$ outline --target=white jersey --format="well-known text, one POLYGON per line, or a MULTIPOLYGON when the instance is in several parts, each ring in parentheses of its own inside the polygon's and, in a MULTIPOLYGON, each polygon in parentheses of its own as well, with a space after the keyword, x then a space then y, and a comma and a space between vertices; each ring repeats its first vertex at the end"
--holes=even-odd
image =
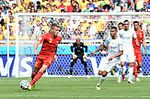
POLYGON ((108 72, 110 71, 113 66, 115 66, 115 65, 120 63, 120 57, 117 57, 110 61, 109 60, 110 57, 116 54, 121 51, 123 51, 123 45, 122 41, 118 36, 117 39, 114 39, 110 38, 106 39, 106 41, 104 43, 105 46, 109 46, 110 50, 109 48, 108 56, 107 57, 103 57, 101 60, 101 61, 99 65, 99 70, 104 71, 104 70, 108 72))
POLYGON ((118 36, 121 38, 124 46, 129 47, 133 46, 132 43, 132 37, 135 38, 137 38, 135 31, 132 29, 128 29, 130 30, 126 31, 123 29, 118 32, 118 36))
POLYGON ((104 44, 107 48, 108 45, 110 49, 109 48, 108 56, 110 56, 110 57, 116 54, 121 51, 123 51, 123 45, 122 41, 118 36, 117 39, 114 39, 110 38, 106 39, 106 42, 105 40, 104 44))
POLYGON ((132 29, 128 29, 130 30, 126 31, 123 29, 118 32, 118 36, 122 39, 123 45, 123 49, 124 47, 123 51, 123 55, 121 57, 121 61, 132 62, 134 62, 135 58, 134 60, 134 53, 132 41, 132 38, 137 38, 135 31, 132 29))

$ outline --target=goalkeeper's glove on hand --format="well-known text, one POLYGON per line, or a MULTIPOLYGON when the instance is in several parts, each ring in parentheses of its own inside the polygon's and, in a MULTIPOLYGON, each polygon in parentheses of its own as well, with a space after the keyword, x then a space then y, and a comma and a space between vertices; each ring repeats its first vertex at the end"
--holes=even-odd
POLYGON ((73 59, 76 59, 77 58, 77 54, 76 56, 74 52, 71 54, 73 55, 73 59))
POLYGON ((87 57, 87 53, 84 53, 84 54, 83 58, 86 59, 87 57))

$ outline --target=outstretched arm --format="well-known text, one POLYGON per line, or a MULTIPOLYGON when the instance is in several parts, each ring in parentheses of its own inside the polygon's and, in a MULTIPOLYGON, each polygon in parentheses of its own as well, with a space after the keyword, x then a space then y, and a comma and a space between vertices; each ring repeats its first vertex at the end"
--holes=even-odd
POLYGON ((35 55, 38 51, 37 49, 38 45, 39 45, 43 42, 39 41, 37 41, 34 45, 34 51, 35 55))
POLYGON ((90 55, 94 55, 96 52, 105 48, 105 45, 104 44, 101 46, 96 50, 91 53, 90 54, 90 55))

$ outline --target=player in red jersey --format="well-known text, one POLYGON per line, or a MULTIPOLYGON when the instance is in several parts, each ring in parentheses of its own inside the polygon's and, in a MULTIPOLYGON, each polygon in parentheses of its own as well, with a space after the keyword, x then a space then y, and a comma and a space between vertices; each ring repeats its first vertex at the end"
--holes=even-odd
POLYGON ((57 51, 57 47, 59 43, 62 39, 61 37, 57 36, 57 35, 59 31, 59 27, 58 25, 54 23, 55 24, 52 24, 51 28, 51 32, 49 33, 47 33, 42 36, 39 39, 34 45, 34 53, 35 53, 39 52, 37 50, 37 46, 41 44, 42 43, 43 43, 42 47, 39 54, 38 54, 34 68, 33 72, 32 73, 32 77, 31 75, 32 81, 30 83, 28 88, 26 89, 31 90, 32 90, 33 87, 37 80, 39 80, 48 67, 50 67, 50 66, 53 62, 54 59, 57 60, 56 51, 57 51))
POLYGON ((138 77, 137 71, 141 68, 142 64, 142 59, 141 44, 142 44, 145 50, 145 55, 147 53, 146 46, 146 44, 144 40, 144 34, 142 30, 140 30, 139 22, 138 21, 134 21, 134 29, 136 33, 139 45, 138 47, 134 39, 132 39, 133 46, 134 48, 135 60, 134 71, 135 77, 135 81, 140 81, 140 79, 138 77), (137 62, 137 66, 136 64, 137 62))

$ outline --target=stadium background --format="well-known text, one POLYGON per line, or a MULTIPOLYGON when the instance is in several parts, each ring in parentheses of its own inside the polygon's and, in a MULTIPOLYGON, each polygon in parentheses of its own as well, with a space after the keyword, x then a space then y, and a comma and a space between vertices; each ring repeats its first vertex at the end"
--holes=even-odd
MULTIPOLYGON (((0 77, 7 77, 7 55, 6 57, 7 51, 7 43, 6 39, 9 32, 9 37, 10 43, 9 41, 10 67, 10 71, 9 76, 11 77, 15 75, 15 61, 14 63, 15 55, 15 30, 16 26, 15 24, 16 20, 15 17, 15 13, 47 13, 51 12, 56 13, 75 12, 80 13, 92 13, 96 12, 98 13, 105 12, 109 13, 116 12, 116 13, 123 12, 148 12, 150 9, 150 0, 117 0, 70 0, 32 0, 10 0, 8 1, 4 0, 0 2, 0 16, 1 14, 0 23, 0 77), (9 19, 7 19, 7 14, 9 15, 9 19), (9 21, 9 26, 7 26, 9 21), (6 30, 9 28, 9 31, 6 30)), ((59 34, 63 36, 63 40, 73 40, 78 37, 84 40, 89 40, 93 39, 98 40, 102 40, 106 38, 108 34, 107 35, 107 30, 109 26, 114 25, 110 22, 106 22, 102 17, 98 19, 102 21, 80 20, 79 22, 75 19, 71 20, 67 20, 63 18, 58 19, 58 18, 37 17, 33 17, 23 21, 23 17, 19 17, 20 24, 23 24, 22 27, 19 27, 20 30, 18 34, 19 40, 26 41, 36 40, 43 34, 48 32, 52 22, 57 23, 62 27, 59 34), (24 24, 28 26, 28 28, 25 28, 24 24), (95 34, 91 35, 93 31, 94 30, 95 34)), ((65 72, 69 69, 71 57, 70 46, 60 46, 58 49, 58 55, 64 60, 59 60, 58 63, 54 63, 48 70, 48 74, 53 74, 53 72, 57 75, 66 75, 65 72), (60 69, 60 64, 63 64, 60 69), (66 62, 65 59, 69 59, 66 62), (53 66, 57 64, 57 67, 53 66), (62 70, 61 72, 60 74, 60 70, 62 70)), ((22 54, 27 54, 30 56, 20 56, 20 63, 25 63, 29 71, 26 70, 26 68, 22 69, 23 72, 26 72, 21 76, 29 76, 31 73, 34 64, 35 56, 32 51, 33 49, 30 45, 29 49, 21 47, 19 53, 22 54), (28 62, 25 61, 27 58, 28 62)), ((150 52, 149 40, 150 38, 150 19, 145 21, 140 21, 141 25, 141 29, 144 31, 146 40, 147 41, 147 45, 148 55, 150 52)), ((144 61, 142 69, 150 75, 149 71, 149 55, 144 56, 145 61, 144 61)), ((79 76, 84 75, 84 69, 79 62, 75 67, 74 72, 77 71, 79 76)), ((88 67, 91 71, 91 75, 94 75, 94 71, 92 65, 92 61, 88 58, 88 67)), ((99 47, 97 46, 89 46, 88 54, 99 47)), ((96 63, 97 67, 100 61, 101 55, 97 55, 95 56, 96 63)), ((143 48, 141 48, 143 53, 144 54, 143 48)))

